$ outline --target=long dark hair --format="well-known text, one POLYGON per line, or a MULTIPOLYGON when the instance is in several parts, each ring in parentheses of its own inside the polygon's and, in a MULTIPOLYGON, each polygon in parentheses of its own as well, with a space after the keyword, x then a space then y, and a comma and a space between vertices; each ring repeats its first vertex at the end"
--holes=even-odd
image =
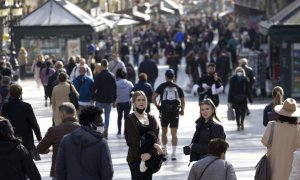
POLYGON ((50 70, 50 68, 52 64, 50 61, 47 61, 46 64, 46 75, 48 75, 50 70))
POLYGON ((13 128, 9 120, 5 119, 4 117, 0 116, 0 140, 4 140, 13 141, 21 142, 21 140, 15 137, 13 128))
MULTIPOLYGON (((200 103, 200 106, 206 104, 204 105, 209 105, 213 110, 214 111, 211 117, 213 121, 215 119, 220 122, 220 119, 217 117, 216 112, 216 107, 212 100, 208 98, 205 98, 207 99, 203 99, 200 103)), ((201 111, 200 113, 200 118, 203 119, 204 119, 201 114, 201 111)))

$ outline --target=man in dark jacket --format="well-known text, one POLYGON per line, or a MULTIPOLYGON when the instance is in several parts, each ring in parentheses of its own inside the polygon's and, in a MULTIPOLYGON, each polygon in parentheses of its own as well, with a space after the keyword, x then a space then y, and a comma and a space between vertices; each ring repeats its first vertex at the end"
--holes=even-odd
POLYGON ((148 81, 151 85, 153 89, 154 88, 155 80, 157 79, 158 75, 158 69, 157 65, 153 59, 152 60, 148 54, 147 53, 144 57, 144 59, 140 64, 138 70, 138 74, 143 73, 147 74, 148 78, 147 82, 148 81))
POLYGON ((2 108, 2 116, 10 120, 11 123, 14 128, 15 134, 16 136, 21 138, 23 144, 29 152, 32 158, 36 160, 40 160, 39 156, 36 152, 36 148, 34 142, 33 132, 35 133, 36 139, 40 141, 42 138, 39 125, 35 116, 32 106, 28 103, 24 102, 21 100, 22 94, 22 88, 21 86, 17 84, 12 84, 14 85, 11 85, 9 90, 10 98, 11 98, 9 102, 5 103, 2 108))
POLYGON ((152 87, 147 81, 148 76, 144 73, 141 73, 139 76, 139 80, 137 84, 135 84, 133 90, 132 88, 132 92, 136 91, 140 91, 139 90, 144 92, 147 98, 147 107, 145 111, 145 112, 149 113, 151 108, 150 107, 151 100, 153 93, 153 89, 152 87))
POLYGON ((108 61, 104 58, 101 62, 101 73, 97 74, 94 80, 94 84, 92 90, 92 100, 96 102, 96 106, 101 109, 104 109, 105 117, 105 123, 104 128, 103 137, 107 138, 109 123, 109 121, 112 103, 115 108, 116 94, 116 83, 114 75, 110 72, 108 70, 108 61))
POLYGON ((106 140, 102 138, 102 134, 98 132, 96 126, 97 122, 101 116, 101 111, 94 107, 93 105, 82 110, 81 115, 80 113, 79 121, 82 126, 66 136, 65 135, 60 144, 56 164, 56 175, 58 180, 62 179, 65 180, 93 180, 97 179, 102 180, 111 180, 114 172, 113 169, 110 151, 106 140))
POLYGON ((58 85, 53 82, 57 81, 59 72, 59 70, 63 69, 63 63, 61 61, 57 61, 54 65, 55 73, 48 78, 47 90, 48 90, 50 100, 51 100, 52 92, 55 85, 58 85))
POLYGON ((219 96, 218 94, 223 91, 223 86, 221 80, 215 71, 215 64, 213 63, 209 63, 207 66, 207 73, 202 76, 198 81, 198 91, 197 89, 199 96, 199 104, 203 99, 208 98, 212 100, 214 102, 215 106, 218 106, 219 104, 219 96))
POLYGON ((52 177, 56 177, 54 169, 55 169, 56 158, 58 149, 60 142, 64 135, 65 135, 73 131, 79 127, 80 127, 79 123, 77 122, 76 115, 76 110, 73 104, 69 102, 65 102, 59 106, 59 110, 61 114, 62 118, 62 122, 60 125, 51 127, 48 130, 45 136, 39 144, 38 143, 37 149, 38 153, 43 154, 47 154, 49 151, 49 146, 53 146, 52 162, 50 176, 52 177))

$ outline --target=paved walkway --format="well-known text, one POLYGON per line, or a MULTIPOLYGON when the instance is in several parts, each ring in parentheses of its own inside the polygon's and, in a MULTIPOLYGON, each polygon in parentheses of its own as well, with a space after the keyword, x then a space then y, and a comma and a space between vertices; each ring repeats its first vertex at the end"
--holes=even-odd
MULTIPOLYGON (((231 161, 236 171, 238 179, 245 180, 252 180, 254 175, 254 167, 259 159, 263 154, 265 149, 260 142, 264 128, 262 125, 262 111, 264 107, 270 100, 268 99, 258 99, 254 100, 254 104, 249 106, 251 113, 245 120, 245 131, 237 132, 235 122, 231 121, 227 121, 226 116, 227 104, 226 106, 227 96, 224 94, 221 95, 221 103, 217 110, 218 118, 219 116, 225 129, 230 147, 225 158, 231 161)), ((167 160, 163 165, 160 171, 154 175, 154 180, 182 180, 187 178, 191 166, 188 167, 189 161, 189 157, 184 155, 182 151, 182 147, 189 144, 195 130, 195 121, 199 116, 198 98, 187 94, 185 115, 180 119, 178 134, 179 139, 177 153, 177 160, 175 161, 167 160)), ((127 147, 123 136, 120 137, 116 136, 117 130, 117 114, 116 109, 113 109, 111 113, 111 119, 108 138, 108 143, 112 154, 114 169, 114 179, 130 179, 130 172, 126 161, 127 147)), ((43 93, 43 89, 37 89, 33 78, 22 82, 24 96, 24 101, 31 103, 38 120, 43 135, 51 125, 51 113, 52 111, 50 107, 44 107, 43 93)), ((36 163, 44 180, 50 179, 49 174, 51 162, 51 154, 46 155, 42 155, 42 160, 37 162, 36 163)), ((183 67, 179 72, 178 84, 182 85, 186 78, 183 67)), ((158 111, 152 106, 151 112, 158 118, 158 111)), ((160 74, 164 74, 166 66, 160 66, 160 74)), ((162 82, 164 77, 160 76, 157 82, 162 82)))

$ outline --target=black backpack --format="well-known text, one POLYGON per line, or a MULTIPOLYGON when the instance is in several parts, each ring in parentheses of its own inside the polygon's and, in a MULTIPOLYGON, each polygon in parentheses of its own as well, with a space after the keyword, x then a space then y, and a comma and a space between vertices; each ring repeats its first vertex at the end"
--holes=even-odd
POLYGON ((162 95, 161 98, 161 110, 164 112, 177 112, 179 111, 180 103, 178 92, 176 86, 167 86, 164 90, 162 95))

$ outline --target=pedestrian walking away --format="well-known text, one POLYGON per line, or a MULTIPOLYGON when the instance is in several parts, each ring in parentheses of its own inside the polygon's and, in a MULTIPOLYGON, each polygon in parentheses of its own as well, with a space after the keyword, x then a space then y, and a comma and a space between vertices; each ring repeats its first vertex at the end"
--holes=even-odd
POLYGON ((168 126, 171 130, 172 141, 172 150, 171 159, 176 161, 176 152, 178 140, 177 136, 177 132, 179 123, 179 115, 183 116, 184 114, 185 102, 183 90, 179 86, 173 82, 175 77, 175 73, 172 69, 168 69, 165 74, 166 81, 158 86, 154 93, 152 97, 152 102, 157 108, 160 112, 160 116, 162 131, 162 143, 164 151, 167 156, 168 152, 168 145, 167 147, 168 138, 167 140, 168 126), (157 102, 157 97, 160 96, 160 103, 157 102))
POLYGON ((92 99, 93 103, 96 102, 96 106, 102 110, 104 109, 104 114, 105 120, 103 136, 105 138, 107 138, 108 131, 110 118, 110 114, 112 105, 115 106, 116 100, 116 81, 114 76, 110 71, 109 73, 108 68, 109 62, 105 59, 104 58, 101 62, 101 73, 97 74, 94 80, 94 84, 92 90, 92 99))
POLYGON ((279 117, 277 121, 270 121, 267 126, 262 138, 261 141, 264 146, 268 146, 268 141, 270 137, 273 122, 274 124, 275 122, 271 148, 270 146, 267 149, 267 156, 270 162, 271 176, 271 180, 279 180, 288 179, 289 176, 292 169, 293 154, 296 149, 299 148, 300 142, 300 127, 297 123, 297 119, 300 115, 300 110, 297 106, 296 100, 292 98, 287 98, 283 103, 283 105, 276 105, 274 109, 277 114, 279 114, 279 117))
POLYGON ((31 157, 32 158, 36 160, 40 160, 40 157, 36 150, 36 148, 34 142, 33 132, 35 133, 36 139, 40 141, 42 138, 39 125, 38 123, 32 107, 29 103, 25 102, 22 101, 22 94, 23 94, 21 85, 16 84, 14 84, 10 86, 9 92, 11 100, 3 105, 2 110, 2 116, 9 120, 14 128, 14 131, 16 136, 21 138, 22 140, 23 145, 25 146, 29 153, 31 157))
POLYGON ((215 138, 211 140, 210 141, 208 145, 208 156, 198 161, 194 164, 193 165, 190 171, 188 178, 188 180, 207 180, 237 180, 236 175, 234 169, 232 165, 229 161, 225 160, 225 154, 228 148, 229 148, 229 144, 224 140, 219 138, 215 138))
POLYGON ((65 135, 72 132, 80 126, 76 117, 76 110, 73 104, 69 102, 64 102, 59 106, 59 110, 60 114, 63 118, 62 119, 62 123, 56 126, 50 127, 46 133, 45 136, 40 142, 37 146, 37 152, 41 154, 47 154, 49 153, 49 149, 52 145, 53 147, 52 162, 51 166, 50 177, 55 178, 56 178, 55 172, 55 168, 56 160, 58 149, 60 142, 64 135, 65 135))
POLYGON ((27 150, 22 144, 20 139, 16 138, 12 125, 9 120, 8 120, 0 116, 0 159, 1 157, 0 166, 1 169, 0 174, 0 179, 25 179, 29 178, 31 180, 41 180, 40 174, 30 154, 27 150))
POLYGON ((60 143, 58 152, 57 156, 56 167, 56 176, 58 180, 62 179, 69 180, 84 180, 82 179, 91 180, 99 179, 104 180, 111 180, 113 177, 113 168, 110 150, 108 146, 107 142, 102 136, 101 132, 97 132, 97 125, 100 118, 102 112, 98 108, 93 106, 90 106, 83 109, 79 117, 79 122, 81 126, 72 132, 64 136, 60 143))
POLYGON ((284 96, 284 92, 281 86, 275 86, 272 91, 272 95, 273 99, 271 103, 265 106, 263 113, 263 125, 266 126, 267 126, 268 122, 273 120, 277 120, 279 116, 275 111, 274 108, 277 105, 281 105, 283 104, 284 96))

